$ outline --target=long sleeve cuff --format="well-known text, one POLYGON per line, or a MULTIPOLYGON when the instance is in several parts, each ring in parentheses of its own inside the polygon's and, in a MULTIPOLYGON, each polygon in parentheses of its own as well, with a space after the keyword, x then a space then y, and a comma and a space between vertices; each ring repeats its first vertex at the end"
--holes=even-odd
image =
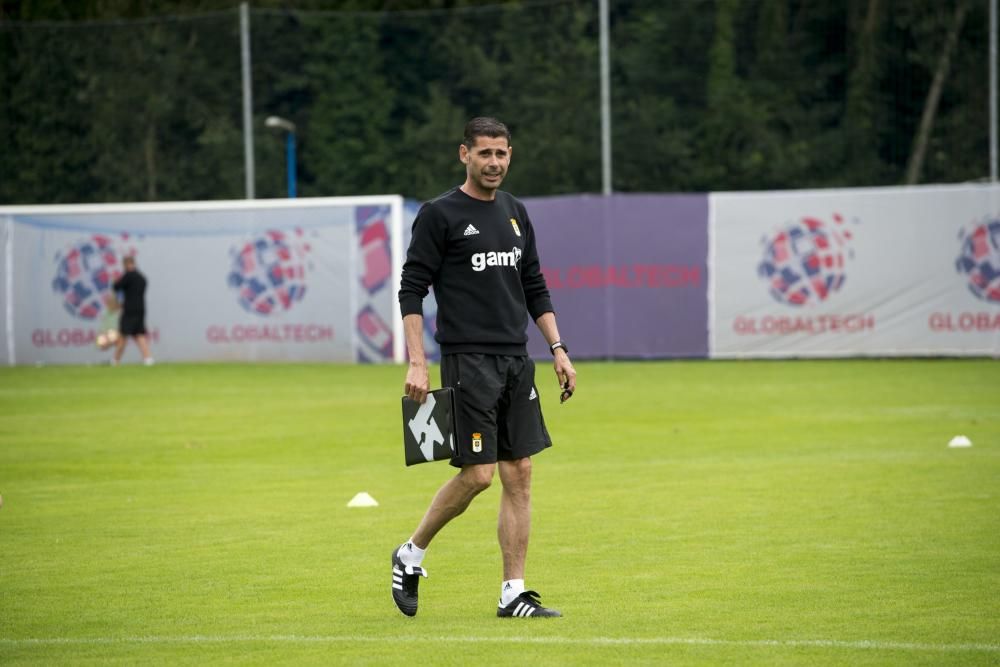
POLYGON ((399 298, 400 312, 402 317, 413 314, 419 315, 423 316, 422 303, 422 299, 412 296, 399 298))

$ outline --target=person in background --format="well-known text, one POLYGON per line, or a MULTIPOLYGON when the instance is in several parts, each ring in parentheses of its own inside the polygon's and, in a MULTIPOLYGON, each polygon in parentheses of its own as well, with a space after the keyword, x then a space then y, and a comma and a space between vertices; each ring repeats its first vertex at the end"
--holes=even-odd
POLYGON ((145 276, 136 268, 135 257, 128 256, 122 261, 126 272, 113 283, 113 290, 122 295, 121 314, 119 325, 120 336, 116 342, 112 365, 119 365, 129 336, 134 339, 142 355, 143 363, 148 366, 153 365, 154 360, 150 352, 145 324, 145 294, 147 283, 145 276))

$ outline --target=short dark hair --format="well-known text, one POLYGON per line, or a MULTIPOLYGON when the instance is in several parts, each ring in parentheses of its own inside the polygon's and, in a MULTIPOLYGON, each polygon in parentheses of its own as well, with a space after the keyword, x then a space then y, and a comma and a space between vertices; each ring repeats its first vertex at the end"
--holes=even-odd
POLYGON ((477 137, 484 136, 493 138, 504 137, 510 145, 511 135, 509 130, 504 123, 495 118, 489 117, 477 117, 470 120, 465 126, 463 143, 470 149, 474 146, 477 137))

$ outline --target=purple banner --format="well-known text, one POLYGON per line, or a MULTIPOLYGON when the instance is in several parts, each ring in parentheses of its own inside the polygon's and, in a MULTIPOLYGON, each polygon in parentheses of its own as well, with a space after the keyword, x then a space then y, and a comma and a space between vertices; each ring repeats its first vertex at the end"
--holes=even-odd
MULTIPOLYGON (((707 258, 708 254, 708 195, 637 195, 619 194, 608 196, 584 195, 524 199, 536 232, 543 271, 552 296, 560 330, 571 349, 573 358, 656 358, 708 356, 707 258)), ((529 352, 536 358, 548 357, 548 350, 538 330, 531 326, 529 352)))

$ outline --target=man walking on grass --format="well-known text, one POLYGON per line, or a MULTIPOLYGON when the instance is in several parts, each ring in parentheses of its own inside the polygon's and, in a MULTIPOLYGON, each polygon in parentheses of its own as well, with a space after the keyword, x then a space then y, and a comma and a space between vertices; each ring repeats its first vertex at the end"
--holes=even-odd
POLYGON ((576 389, 576 374, 560 336, 548 291, 540 267, 533 228, 523 203, 499 188, 507 172, 512 152, 508 127, 494 118, 473 118, 466 126, 458 157, 466 166, 466 182, 425 204, 418 213, 402 275, 399 299, 409 360, 404 392, 412 399, 423 403, 431 387, 423 344, 422 302, 432 285, 438 303, 436 339, 442 348, 441 385, 455 388, 457 427, 452 465, 461 470, 439 489, 414 534, 392 553, 392 597, 401 612, 411 617, 417 613, 419 580, 428 575, 421 562, 435 534, 467 508, 473 499, 490 485, 497 469, 502 486, 497 533, 504 567, 497 617, 560 617, 559 611, 541 606, 539 594, 525 588, 525 564, 530 528, 531 457, 551 445, 534 380, 534 364, 526 352, 528 316, 532 318, 550 346, 563 401, 576 389))

